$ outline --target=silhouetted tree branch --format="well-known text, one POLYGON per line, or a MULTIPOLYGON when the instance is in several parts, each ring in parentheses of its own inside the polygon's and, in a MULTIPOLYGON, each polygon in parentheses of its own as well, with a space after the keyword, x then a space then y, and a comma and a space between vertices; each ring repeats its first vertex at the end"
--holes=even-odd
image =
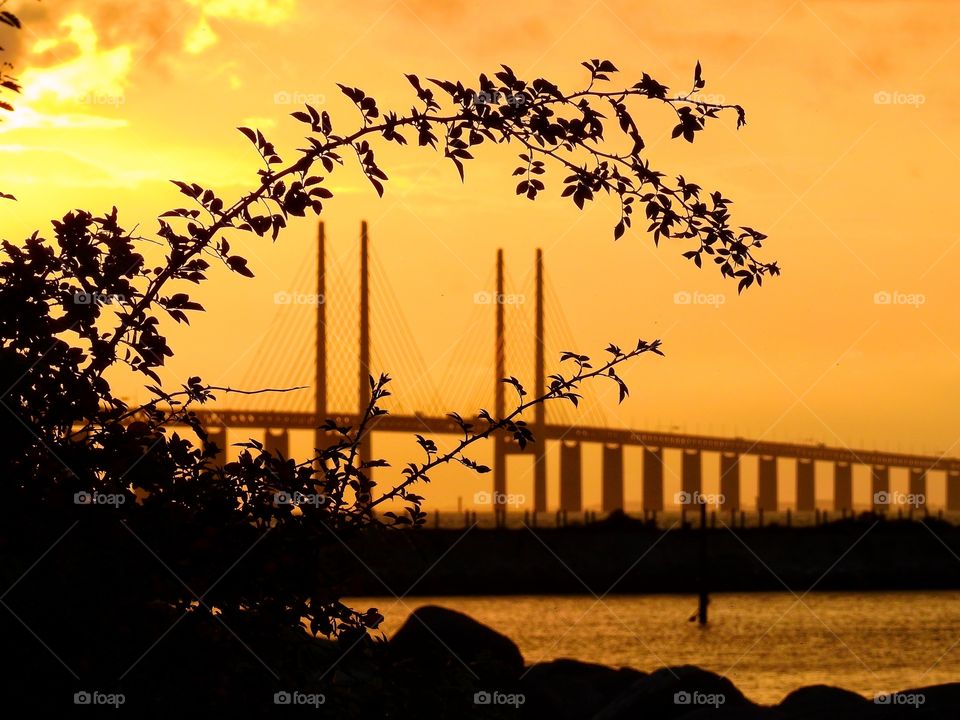
MULTIPOLYGON (((290 217, 322 212, 330 197, 329 174, 352 157, 379 195, 388 176, 376 161, 373 141, 417 145, 443 152, 463 179, 465 164, 482 144, 513 144, 520 149, 516 192, 533 200, 544 190, 548 166, 562 170, 561 193, 580 209, 602 192, 618 199, 620 207, 613 237, 622 237, 640 207, 654 240, 677 238, 698 267, 706 255, 743 290, 779 272, 777 265, 754 257, 766 236, 751 228, 730 226, 729 201, 678 176, 673 180, 651 167, 629 104, 640 99, 657 103, 671 111, 674 136, 692 142, 708 121, 729 110, 744 124, 742 107, 701 102, 694 96, 704 85, 698 63, 690 91, 677 96, 647 75, 625 89, 599 90, 617 69, 606 59, 583 63, 590 77, 586 87, 566 93, 545 79, 520 80, 508 66, 468 87, 456 82, 407 76, 418 101, 406 114, 380 110, 376 101, 359 88, 340 87, 360 111, 360 126, 336 133, 329 114, 308 106, 292 115, 310 129, 294 160, 285 162, 259 130, 240 128, 263 160, 254 189, 228 204, 212 190, 183 182, 175 183, 197 206, 162 213, 155 239, 122 228, 116 208, 101 216, 77 210, 52 223, 52 241, 35 233, 20 246, 4 241, 0 280, 0 371, 3 432, 10 448, 0 459, 3 500, 41 514, 54 507, 66 512, 77 493, 104 492, 123 499, 116 512, 129 528, 161 518, 205 532, 214 526, 238 541, 271 534, 262 551, 300 559, 303 547, 328 548, 330 531, 346 535, 364 528, 416 526, 424 524, 423 499, 412 490, 441 464, 456 462, 478 473, 490 470, 464 454, 468 447, 498 431, 508 433, 521 445, 536 440, 521 416, 534 405, 563 399, 578 404, 581 382, 606 377, 617 384, 621 402, 629 391, 617 372, 619 365, 649 351, 660 355, 660 341, 640 341, 634 350, 607 347, 610 358, 594 368, 587 356, 565 352, 560 360, 577 366, 572 375, 557 374, 530 396, 516 377, 502 379, 517 391, 517 406, 502 418, 480 409, 476 422, 451 413, 464 437, 443 453, 432 439, 416 436, 426 461, 408 464, 390 488, 378 495, 370 472, 385 460, 360 456, 360 443, 383 409, 389 377, 371 378, 371 400, 355 427, 325 423, 331 442, 302 463, 268 452, 259 441, 243 442, 238 460, 221 467, 212 461, 218 451, 192 408, 235 390, 190 377, 175 393, 163 390, 158 371, 173 353, 161 330, 161 314, 183 324, 202 306, 176 285, 205 282, 212 261, 242 276, 253 276, 246 259, 231 250, 232 235, 245 232, 276 239, 290 217), (149 378, 150 401, 132 408, 112 390, 111 378, 124 367, 149 378), (146 242, 163 242, 167 253, 159 266, 149 266, 139 247, 146 242), (179 435, 177 425, 189 426, 200 445, 179 435)), ((304 561, 280 581, 218 589, 216 608, 238 614, 256 613, 297 628, 305 617, 314 631, 330 635, 367 631, 382 619, 374 609, 360 614, 346 607, 316 566, 304 561)), ((192 568, 212 583, 221 570, 220 553, 190 558, 192 568)), ((163 599, 181 608, 191 600, 175 587, 163 599)))

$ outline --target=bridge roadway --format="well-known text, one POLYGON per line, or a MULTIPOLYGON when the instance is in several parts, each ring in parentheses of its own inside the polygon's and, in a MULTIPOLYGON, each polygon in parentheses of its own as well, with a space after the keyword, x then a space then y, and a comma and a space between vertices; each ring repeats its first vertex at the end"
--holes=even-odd
MULTIPOLYGON (((960 473, 960 458, 832 447, 820 444, 802 444, 676 433, 625 430, 599 427, 551 425, 546 424, 545 433, 547 440, 561 440, 724 453, 733 454, 778 457, 888 467, 900 467, 926 471, 935 470, 960 473)), ((316 429, 321 421, 314 413, 304 412, 242 411, 200 409, 196 414, 205 427, 221 425, 229 428, 316 429)), ((374 432, 399 432, 461 435, 461 430, 451 418, 419 415, 385 415, 377 418, 373 425, 374 432)), ((356 426, 360 420, 357 415, 344 414, 331 417, 340 425, 356 426)), ((480 429, 485 426, 482 420, 466 419, 480 429)), ((512 442, 507 444, 508 452, 520 452, 512 442)))

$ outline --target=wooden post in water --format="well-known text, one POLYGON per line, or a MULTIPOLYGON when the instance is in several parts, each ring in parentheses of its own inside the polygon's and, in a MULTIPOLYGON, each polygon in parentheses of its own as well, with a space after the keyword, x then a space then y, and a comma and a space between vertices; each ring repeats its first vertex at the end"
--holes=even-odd
POLYGON ((709 602, 707 582, 707 525, 706 504, 701 497, 700 506, 700 526, 699 571, 699 590, 697 619, 700 626, 706 625, 708 621, 708 606, 709 602))

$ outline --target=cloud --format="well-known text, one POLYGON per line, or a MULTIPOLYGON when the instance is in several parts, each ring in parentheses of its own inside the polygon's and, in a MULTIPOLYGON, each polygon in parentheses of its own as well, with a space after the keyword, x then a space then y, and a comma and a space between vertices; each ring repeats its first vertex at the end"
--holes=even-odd
POLYGON ((109 115, 122 105, 131 74, 137 66, 176 60, 184 52, 197 56, 207 51, 220 40, 214 25, 229 21, 273 26, 291 18, 296 9, 296 0, 160 0, 144 4, 113 0, 66 0, 58 3, 33 3, 12 7, 23 23, 23 31, 0 34, 0 46, 6 47, 5 58, 16 66, 14 72, 24 89, 22 96, 15 99, 17 112, 5 117, 0 133, 23 127, 44 127, 113 128, 127 123, 109 115))
POLYGON ((13 62, 19 73, 26 62, 31 67, 57 63, 59 58, 50 55, 35 56, 29 52, 31 38, 58 37, 63 19, 75 15, 81 15, 89 20, 95 29, 101 46, 108 49, 125 46, 133 48, 145 63, 162 62, 173 54, 185 51, 197 54, 217 44, 218 35, 211 21, 226 21, 273 26, 293 18, 298 0, 154 0, 150 2, 133 2, 129 0, 61 0, 57 2, 28 2, 24 1, 10 6, 23 23, 23 31, 0 28, 0 47, 4 48, 5 60, 13 62))
POLYGON ((223 20, 233 20, 271 26, 276 25, 291 18, 295 10, 297 0, 187 0, 188 5, 196 7, 201 13, 184 37, 183 49, 190 54, 198 54, 218 43, 219 37, 210 23, 210 19, 223 20))
POLYGON ((125 126, 127 121, 114 117, 102 117, 101 110, 114 111, 125 102, 124 93, 132 63, 132 47, 124 45, 105 50, 100 47, 100 39, 90 19, 75 13, 63 19, 57 29, 59 34, 38 39, 29 49, 30 57, 54 58, 52 64, 26 67, 19 76, 24 91, 16 101, 16 111, 4 118, 0 131, 8 132, 22 127, 108 129, 125 126))
POLYGON ((198 8, 205 18, 231 19, 260 24, 274 25, 289 19, 294 13, 296 6, 296 0, 187 0, 188 4, 198 8))
POLYGON ((95 95, 121 97, 132 63, 132 49, 130 45, 123 45, 107 50, 101 49, 97 32, 89 19, 81 15, 71 15, 60 22, 60 27, 66 34, 62 37, 53 37, 37 40, 31 51, 36 55, 50 54, 61 61, 46 67, 28 67, 19 76, 24 87, 23 96, 25 100, 32 101, 52 94, 58 100, 76 100, 95 95))

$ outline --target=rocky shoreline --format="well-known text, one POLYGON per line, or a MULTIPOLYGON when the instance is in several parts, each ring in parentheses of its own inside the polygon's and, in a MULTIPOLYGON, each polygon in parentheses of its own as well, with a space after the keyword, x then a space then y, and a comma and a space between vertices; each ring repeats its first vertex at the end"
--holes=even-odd
POLYGON ((460 717, 493 718, 549 718, 553 720, 693 720, 700 718, 737 718, 765 720, 891 720, 895 718, 960 718, 960 683, 901 690, 870 699, 844 689, 821 685, 792 690, 777 706, 762 706, 749 701, 728 679, 694 666, 664 668, 648 673, 628 668, 615 668, 567 659, 527 665, 518 647, 509 638, 463 614, 433 605, 417 608, 389 642, 392 657, 400 663, 418 667, 428 677, 433 673, 460 677, 474 695, 463 698, 460 717))

